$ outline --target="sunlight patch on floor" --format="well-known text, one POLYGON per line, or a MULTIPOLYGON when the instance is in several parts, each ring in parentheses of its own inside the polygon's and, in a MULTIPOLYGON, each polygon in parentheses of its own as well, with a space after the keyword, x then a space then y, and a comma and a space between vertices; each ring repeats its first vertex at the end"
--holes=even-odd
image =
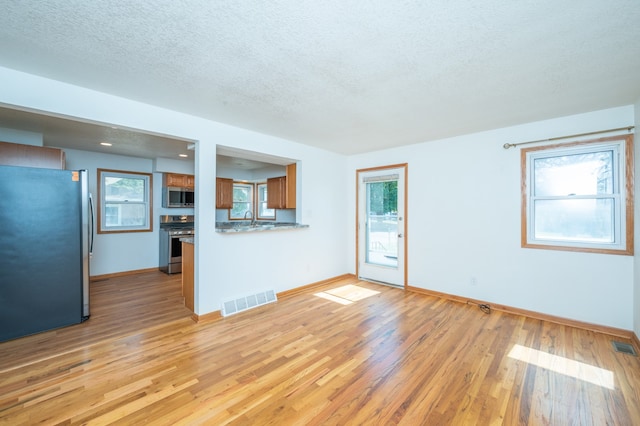
POLYGON ((551 354, 541 351, 515 344, 508 356, 511 358, 526 362, 549 370, 610 389, 615 389, 613 372, 608 370, 597 367, 560 356, 551 354))
POLYGON ((315 294, 313 295, 345 305, 361 300, 380 293, 377 291, 350 284, 315 294))

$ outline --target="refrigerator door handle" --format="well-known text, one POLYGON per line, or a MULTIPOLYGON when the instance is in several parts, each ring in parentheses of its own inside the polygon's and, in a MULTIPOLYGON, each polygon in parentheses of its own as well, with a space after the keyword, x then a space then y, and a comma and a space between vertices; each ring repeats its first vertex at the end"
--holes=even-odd
POLYGON ((88 180, 88 174, 87 170, 80 170, 79 173, 81 177, 81 198, 82 236, 82 321, 88 320, 90 313, 90 264, 93 240, 93 214, 92 197, 89 191, 88 180))
POLYGON ((92 256, 94 239, 94 210, 92 194, 90 192, 89 194, 89 198, 90 220, 90 236, 89 255, 92 256))

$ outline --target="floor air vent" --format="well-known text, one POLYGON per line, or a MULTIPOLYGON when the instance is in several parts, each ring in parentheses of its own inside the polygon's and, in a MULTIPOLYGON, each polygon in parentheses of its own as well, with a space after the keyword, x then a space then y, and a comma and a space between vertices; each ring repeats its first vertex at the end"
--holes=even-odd
POLYGON ((619 352, 629 354, 635 356, 637 356, 636 352, 633 346, 630 344, 625 343, 616 341, 612 341, 612 343, 616 352, 619 352))
POLYGON ((249 309, 277 301, 275 290, 267 290, 269 291, 262 292, 239 298, 230 300, 223 302, 222 309, 222 316, 226 317, 230 315, 245 311, 249 309))

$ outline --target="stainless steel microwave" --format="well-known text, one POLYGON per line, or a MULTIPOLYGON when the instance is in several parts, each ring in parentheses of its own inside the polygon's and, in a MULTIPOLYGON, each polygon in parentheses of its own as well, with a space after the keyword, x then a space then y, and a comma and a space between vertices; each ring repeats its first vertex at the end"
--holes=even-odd
POLYGON ((195 196, 193 188, 169 187, 165 187, 163 193, 163 207, 171 208, 190 207, 194 207, 194 202, 195 196))

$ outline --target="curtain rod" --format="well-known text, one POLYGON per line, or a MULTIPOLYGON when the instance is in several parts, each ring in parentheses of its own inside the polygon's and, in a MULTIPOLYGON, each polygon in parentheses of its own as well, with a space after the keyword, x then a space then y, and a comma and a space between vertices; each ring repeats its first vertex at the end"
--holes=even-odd
POLYGON ((521 145, 543 142, 547 142, 552 141, 564 139, 598 134, 627 130, 629 132, 636 127, 634 126, 627 126, 627 127, 598 131, 570 135, 538 140, 516 143, 505 143, 503 146, 504 149, 507 149, 521 145))

